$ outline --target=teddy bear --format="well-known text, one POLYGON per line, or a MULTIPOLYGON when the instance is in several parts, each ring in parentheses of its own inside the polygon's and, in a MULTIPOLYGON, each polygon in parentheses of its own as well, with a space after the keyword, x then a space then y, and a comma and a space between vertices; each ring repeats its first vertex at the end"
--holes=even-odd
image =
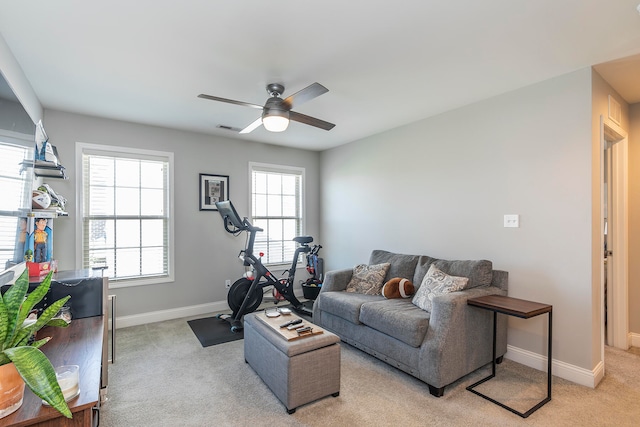
POLYGON ((403 278, 396 277, 391 279, 384 284, 381 292, 383 296, 387 299, 400 298, 408 298, 412 296, 415 291, 414 285, 410 280, 403 278))

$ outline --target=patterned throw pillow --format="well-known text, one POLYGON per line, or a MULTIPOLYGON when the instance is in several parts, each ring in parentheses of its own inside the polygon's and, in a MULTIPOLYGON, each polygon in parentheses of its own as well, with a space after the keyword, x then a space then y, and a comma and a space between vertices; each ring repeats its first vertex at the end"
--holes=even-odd
POLYGON ((435 296, 457 291, 462 290, 467 284, 469 279, 465 277, 452 276, 448 275, 437 268, 432 264, 429 269, 422 282, 420 287, 412 299, 413 304, 426 311, 431 312, 432 308, 432 301, 435 296))
POLYGON ((382 264, 371 265, 361 264, 354 267, 352 277, 346 288, 346 292, 359 293, 370 295, 380 295, 382 286, 383 286, 386 275, 390 267, 390 263, 384 263, 382 264))

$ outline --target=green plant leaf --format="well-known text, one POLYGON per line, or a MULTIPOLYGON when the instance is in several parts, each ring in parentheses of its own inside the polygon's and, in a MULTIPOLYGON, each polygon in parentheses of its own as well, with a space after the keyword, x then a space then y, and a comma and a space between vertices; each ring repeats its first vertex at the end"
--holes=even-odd
POLYGON ((28 270, 25 269, 15 282, 5 293, 3 297, 3 300, 7 310, 7 318, 6 333, 3 348, 8 348, 13 340, 16 332, 17 321, 19 310, 28 289, 29 282, 28 275, 28 270))
POLYGON ((31 391, 39 397, 44 400, 66 417, 71 418, 72 416, 56 378, 54 369, 50 362, 46 357, 39 349, 28 346, 23 346, 5 350, 4 352, 11 360, 15 365, 20 375, 31 391))
POLYGON ((46 337, 31 344, 31 347, 38 348, 45 344, 51 340, 51 337, 46 337))
POLYGON ((13 343, 12 341, 11 347, 15 347, 28 345, 29 337, 32 335, 23 329, 18 332, 15 337, 13 343))
POLYGON ((35 323, 29 326, 22 328, 16 328, 12 341, 5 347, 7 348, 14 347, 24 343, 25 338, 35 333, 48 324, 54 316, 58 313, 60 309, 70 298, 70 295, 55 302, 45 309, 35 323))
MULTIPOLYGON (((23 303, 21 304, 17 324, 21 325, 27 317, 35 305, 43 299, 46 295, 49 290, 52 277, 53 273, 51 270, 36 289, 29 293, 23 303)), ((27 270, 25 270, 24 276, 27 270)))
POLYGON ((70 323, 63 319, 59 318, 52 318, 45 326, 61 327, 63 328, 67 327, 71 324, 70 323))
POLYGON ((34 324, 28 327, 32 332, 36 332, 49 323, 54 316, 59 312, 61 307, 70 299, 70 296, 67 296, 53 303, 49 306, 42 312, 40 316, 34 324))
MULTIPOLYGON (((6 306, 3 299, 0 294, 0 351, 4 349, 4 344, 7 336, 8 330, 8 314, 6 306)), ((0 366, 3 364, 0 359, 0 366)))

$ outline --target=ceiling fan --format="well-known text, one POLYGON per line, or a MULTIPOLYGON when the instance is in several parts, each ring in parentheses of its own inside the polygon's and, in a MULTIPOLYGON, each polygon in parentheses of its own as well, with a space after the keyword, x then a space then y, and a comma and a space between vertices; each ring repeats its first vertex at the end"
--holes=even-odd
POLYGON ((328 122, 293 111, 292 108, 328 92, 328 89, 318 83, 314 83, 299 91, 283 99, 280 97, 283 93, 285 88, 282 84, 276 83, 271 83, 267 85, 266 89, 270 96, 264 106, 240 101, 203 94, 199 94, 198 97, 211 100, 249 107, 262 110, 262 115, 238 133, 249 133, 258 127, 262 124, 268 131, 275 132, 280 132, 286 130, 290 120, 291 120, 329 131, 336 125, 328 122))

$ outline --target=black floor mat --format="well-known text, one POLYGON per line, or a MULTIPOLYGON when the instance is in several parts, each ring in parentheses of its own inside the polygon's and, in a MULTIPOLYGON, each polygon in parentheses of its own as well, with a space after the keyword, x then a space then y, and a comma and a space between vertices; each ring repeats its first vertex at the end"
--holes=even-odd
MULTIPOLYGON (((189 325, 203 347, 206 347, 237 340, 243 339, 243 331, 241 330, 235 333, 231 331, 229 322, 213 317, 207 317, 188 321, 189 325)), ((313 301, 304 301, 303 304, 307 309, 311 310, 313 306, 313 301)), ((293 312, 311 322, 311 316, 307 316, 295 311, 293 312)), ((291 308, 291 305, 277 305, 277 307, 287 307, 291 308)))
POLYGON ((229 322, 213 317, 207 317, 188 321, 189 325, 203 347, 206 347, 237 340, 243 339, 243 331, 241 330, 235 333, 231 331, 229 322))

